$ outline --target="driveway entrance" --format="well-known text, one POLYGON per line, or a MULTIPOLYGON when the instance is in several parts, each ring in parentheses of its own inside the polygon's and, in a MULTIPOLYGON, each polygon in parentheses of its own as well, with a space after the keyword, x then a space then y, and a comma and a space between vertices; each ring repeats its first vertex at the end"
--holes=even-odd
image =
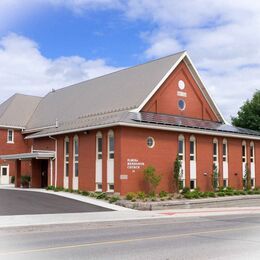
POLYGON ((111 211, 113 210, 102 207, 83 202, 55 195, 38 192, 30 191, 17 190, 7 189, 0 189, 0 216, 9 215, 20 215, 43 214, 71 213, 90 212, 94 212, 111 211))

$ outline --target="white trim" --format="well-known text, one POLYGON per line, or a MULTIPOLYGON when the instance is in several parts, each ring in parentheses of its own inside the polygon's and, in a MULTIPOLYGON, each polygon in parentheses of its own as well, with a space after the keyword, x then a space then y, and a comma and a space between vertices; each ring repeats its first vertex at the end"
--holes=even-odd
POLYGON ((0 125, 0 128, 8 129, 12 128, 10 129, 17 129, 22 130, 26 128, 24 127, 15 126, 9 125, 0 125))
POLYGON ((218 107, 209 93, 209 92, 202 80, 197 70, 186 51, 185 51, 177 61, 170 69, 162 79, 150 93, 141 104, 138 108, 130 111, 133 112, 140 112, 140 111, 148 102, 157 91, 176 68, 180 63, 183 59, 187 66, 190 72, 200 89, 203 95, 216 116, 219 120, 226 123, 227 124, 229 124, 225 119, 220 111, 218 107), (191 69, 193 69, 198 79, 197 81, 196 78, 194 74, 191 69), (185 61, 186 57, 187 61, 185 61), (206 91, 206 96, 205 94, 206 91))
POLYGON ((67 130, 54 133, 51 133, 34 136, 29 136, 25 137, 25 139, 29 139, 38 138, 44 137, 52 135, 57 135, 66 134, 84 131, 90 130, 94 130, 111 127, 120 126, 124 126, 135 127, 140 128, 155 129, 170 131, 179 131, 196 134, 202 134, 215 136, 230 137, 247 139, 254 140, 260 140, 260 136, 250 135, 239 134, 224 132, 219 132, 211 130, 205 130, 203 129, 201 130, 193 128, 191 129, 187 127, 183 127, 173 126, 172 127, 166 126, 168 127, 153 125, 149 125, 137 123, 136 123, 117 122, 119 123, 106 124, 97 126, 80 128, 71 130, 67 130))
POLYGON ((7 143, 10 144, 14 144, 14 129, 7 129, 7 143), (12 132, 12 140, 9 140, 9 132, 12 132))
POLYGON ((133 112, 140 112, 140 111, 147 103, 157 91, 162 85, 170 75, 176 68, 187 54, 186 51, 185 51, 170 69, 161 80, 150 93, 136 109, 130 111, 133 112))
POLYGON ((73 190, 77 190, 78 188, 78 175, 76 177, 76 163, 78 167, 78 173, 79 175, 79 139, 78 135, 75 135, 73 138, 73 182, 72 184, 73 190), (76 143, 77 143, 78 152, 77 154, 75 153, 76 143), (76 159, 77 156, 77 161, 76 159))
POLYGON ((55 125, 46 126, 32 129, 25 130, 27 129, 23 128, 22 127, 23 131, 23 134, 27 134, 40 131, 42 130, 56 127, 56 123, 55 125))
POLYGON ((175 126, 171 127, 167 126, 147 125, 145 124, 125 123, 122 122, 117 124, 119 126, 125 126, 132 127, 143 128, 159 130, 171 131, 180 132, 190 133, 197 134, 209 135, 214 136, 231 137, 236 138, 240 138, 254 140, 260 140, 260 136, 236 134, 223 132, 219 132, 208 130, 199 129, 182 127, 175 126))
POLYGON ((187 61, 184 60, 184 61, 188 68, 195 81, 200 88, 203 95, 207 101, 215 115, 216 115, 216 117, 226 124, 229 124, 225 119, 222 114, 220 110, 216 104, 214 100, 210 94, 200 75, 198 71, 194 65, 188 54, 186 54, 186 57, 187 61), (192 68, 196 74, 196 75, 198 79, 199 81, 199 83, 191 70, 192 68), (205 91, 208 96, 208 98, 205 94, 205 91), (191 69, 190 67, 189 65, 191 65, 191 69), (189 64, 187 62, 188 60, 189 64), (216 112, 217 110, 217 114, 216 112))

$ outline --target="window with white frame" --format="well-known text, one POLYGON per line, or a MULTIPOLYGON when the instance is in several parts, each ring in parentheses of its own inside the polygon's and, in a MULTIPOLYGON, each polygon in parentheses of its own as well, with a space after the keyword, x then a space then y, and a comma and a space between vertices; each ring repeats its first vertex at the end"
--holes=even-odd
POLYGON ((108 149, 109 159, 114 159, 114 133, 111 129, 111 131, 109 131, 108 136, 108 149))
POLYGON ((213 142, 213 161, 216 165, 218 161, 218 141, 215 137, 214 139, 213 142))
POLYGON ((195 161, 196 159, 196 149, 195 138, 196 137, 192 136, 190 138, 190 161, 195 161))
POLYGON ((246 162, 246 143, 244 140, 242 143, 242 162, 246 162))
POLYGON ((103 147, 102 134, 99 132, 98 131, 96 138, 96 152, 97 150, 96 155, 97 160, 102 160, 102 145, 103 147))
POLYGON ((68 177, 69 175, 69 139, 67 136, 64 141, 64 166, 65 176, 68 177))
POLYGON ((78 167, 79 161, 79 140, 78 136, 75 136, 74 139, 74 150, 73 148, 74 152, 74 159, 73 157, 74 165, 74 176, 77 177, 78 177, 78 173, 79 171, 78 167))
POLYGON ((223 158, 223 162, 226 162, 228 160, 228 156, 227 152, 228 154, 227 145, 227 141, 225 138, 223 141, 223 155, 222 153, 223 158))
POLYGON ((12 129, 8 129, 7 132, 7 143, 14 143, 14 130, 12 129))
POLYGON ((252 141, 250 144, 250 162, 253 163, 254 161, 254 144, 252 141))
POLYGON ((178 139, 178 152, 179 160, 182 160, 180 161, 184 160, 184 136, 182 135, 180 135, 178 139))
POLYGON ((184 186, 185 182, 185 169, 185 139, 183 135, 179 135, 178 140, 178 155, 179 159, 181 162, 181 168, 179 184, 181 190, 184 186))
POLYGON ((225 187, 225 189, 228 185, 228 180, 227 179, 223 179, 223 187, 225 187))

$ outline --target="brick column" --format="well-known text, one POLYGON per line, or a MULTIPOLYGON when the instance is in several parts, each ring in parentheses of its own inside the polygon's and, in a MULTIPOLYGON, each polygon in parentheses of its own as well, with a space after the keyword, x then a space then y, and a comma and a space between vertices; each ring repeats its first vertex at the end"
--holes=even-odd
POLYGON ((16 160, 15 165, 16 163, 16 168, 15 183, 15 187, 20 188, 21 184, 21 160, 16 160))

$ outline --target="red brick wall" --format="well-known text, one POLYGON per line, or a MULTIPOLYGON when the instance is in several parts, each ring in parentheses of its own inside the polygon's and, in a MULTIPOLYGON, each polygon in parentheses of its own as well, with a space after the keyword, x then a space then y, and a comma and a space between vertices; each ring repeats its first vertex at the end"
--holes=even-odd
MULTIPOLYGON (((22 136, 21 130, 14 130, 14 143, 7 143, 7 129, 0 129, 0 154, 4 155, 11 154, 15 154, 28 152, 30 151, 31 141, 29 140, 25 140, 23 134, 22 136)), ((15 161, 8 160, 6 161, 0 160, 0 165, 9 165, 9 174, 10 176, 14 176, 16 171, 15 161)), ((31 174, 31 166, 30 161, 22 161, 21 167, 22 175, 26 175, 31 174)))
POLYGON ((144 107, 141 111, 162 113, 171 114, 208 120, 218 121, 217 118, 204 97, 184 62, 181 62, 171 75, 168 78, 150 100, 144 107), (186 107, 184 111, 179 110, 178 105, 178 99, 183 99, 186 103, 186 107), (186 86, 184 90, 180 90, 178 87, 178 80, 183 80, 186 86), (181 97, 177 96, 177 91, 181 91, 186 93, 188 97, 181 97))
MULTIPOLYGON (((144 168, 150 165, 154 166, 158 173, 162 175, 162 180, 157 190, 173 191, 173 165, 177 152, 178 137, 181 133, 185 138, 185 168, 186 172, 185 185, 189 187, 189 142, 191 134, 157 130, 126 127, 117 127, 113 129, 115 137, 115 191, 124 194, 131 191, 136 191, 147 190, 143 175, 144 168), (137 159, 145 164, 140 169, 132 170, 127 168, 127 159, 137 159), (155 140, 155 144, 154 148, 148 148, 146 142, 147 136, 152 136, 155 140), (120 175, 127 175, 128 180, 120 179, 120 175)), ((103 190, 106 191, 107 167, 107 134, 110 128, 77 133, 79 140, 79 190, 95 190, 95 174, 96 152, 96 132, 101 131, 103 138, 103 190)), ((213 136, 193 134, 196 139, 197 185, 203 191, 212 189, 213 155, 213 136)), ((229 186, 242 189, 242 139, 234 138, 226 138, 228 142, 229 186)), ((63 186, 64 164, 64 141, 65 135, 56 136, 58 147, 57 154, 58 158, 57 161, 58 173, 57 186, 63 186)), ((255 147, 256 181, 256 186, 260 186, 260 141, 254 141, 255 147)), ((44 149, 55 148, 55 142, 47 139, 34 140, 34 149, 44 149)), ((28 165, 33 164, 33 169, 35 174, 33 182, 34 187, 40 185, 39 165, 37 161, 32 163, 23 161, 24 165, 24 171, 27 171, 28 165)), ((74 134, 69 134, 70 142, 70 150, 69 187, 72 188, 73 166, 73 140, 74 134)), ((223 137, 216 137, 218 140, 220 185, 223 185, 222 152, 223 137)), ((249 146, 250 142, 248 139, 247 144, 247 153, 249 162, 249 146)), ((53 161, 53 176, 55 176, 55 164, 53 161)), ((49 184, 50 182, 50 163, 49 165, 49 184)))

